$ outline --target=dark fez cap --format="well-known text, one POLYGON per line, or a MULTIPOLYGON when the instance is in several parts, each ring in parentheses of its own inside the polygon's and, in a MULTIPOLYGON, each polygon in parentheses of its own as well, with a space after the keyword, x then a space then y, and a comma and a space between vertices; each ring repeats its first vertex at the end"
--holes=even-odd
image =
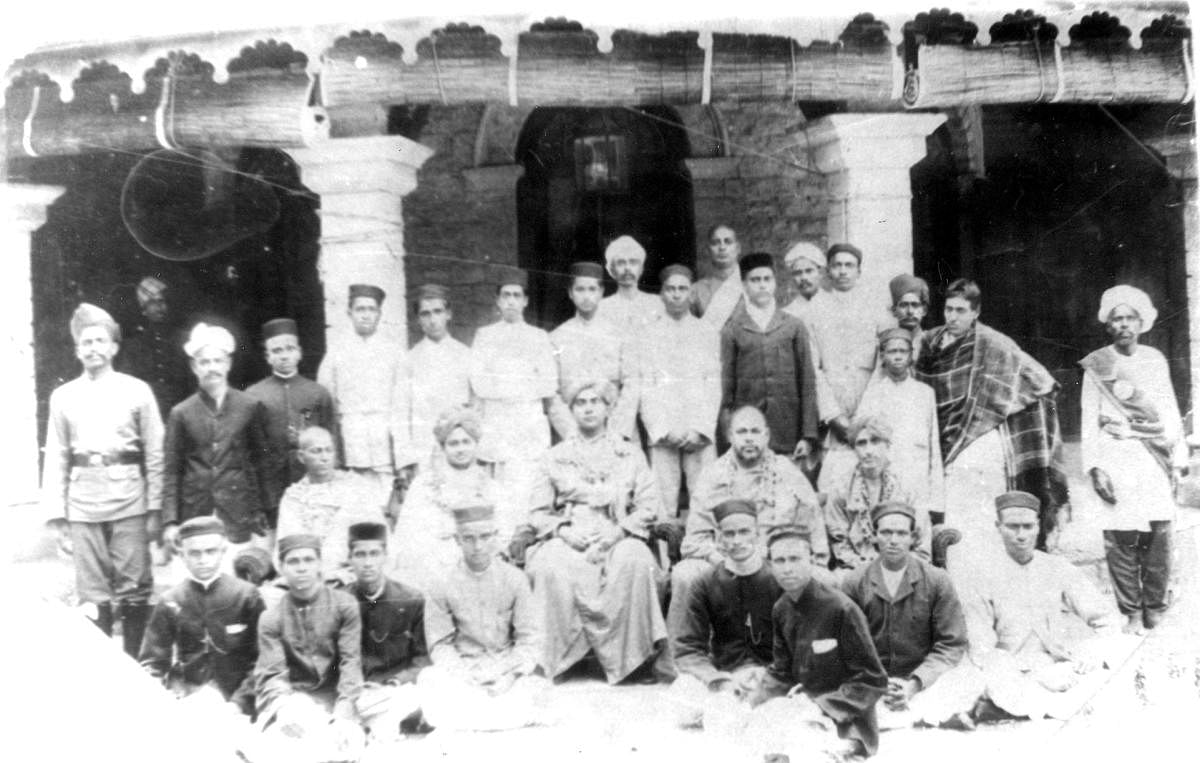
POLYGON ((181 542, 187 538, 209 534, 226 535, 226 528, 222 520, 214 516, 199 516, 187 520, 178 527, 177 539, 181 542))
POLYGON ((374 299, 377 303, 382 304, 386 296, 384 290, 376 286, 368 284, 352 284, 349 288, 349 300, 352 301, 357 298, 362 297, 366 297, 374 299))
POLYGON ((757 513, 755 505, 749 501, 741 499, 729 499, 722 502, 715 507, 713 511, 715 521, 719 523, 729 516, 737 514, 744 514, 752 517, 756 517, 757 513))
POLYGON ((740 275, 742 279, 746 278, 750 272, 756 269, 765 267, 774 270, 775 265, 773 256, 771 254, 762 252, 756 252, 745 255, 741 258, 738 263, 740 275))
POLYGON ((603 280, 604 274, 603 266, 598 263, 590 261, 581 261, 571 264, 568 272, 571 277, 585 277, 603 280))
POLYGON ((281 335, 287 335, 298 336, 298 325, 294 319, 286 318, 278 318, 268 321, 262 325, 262 341, 281 335))
POLYGON ((320 553, 321 549, 321 541, 319 537, 315 535, 306 533, 298 533, 286 536, 278 541, 277 548, 279 560, 283 561, 290 552, 297 549, 308 548, 313 549, 320 553))

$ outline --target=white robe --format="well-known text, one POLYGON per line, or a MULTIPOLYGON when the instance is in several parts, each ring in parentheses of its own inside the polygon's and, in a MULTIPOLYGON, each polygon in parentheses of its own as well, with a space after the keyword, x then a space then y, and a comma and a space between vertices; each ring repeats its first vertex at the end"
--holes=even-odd
POLYGON ((408 370, 409 398, 409 428, 410 448, 408 459, 410 463, 427 464, 438 446, 433 434, 433 429, 441 413, 454 406, 467 405, 471 399, 470 376, 470 347, 448 335, 441 342, 435 342, 426 337, 414 345, 409 352, 408 370))
POLYGON ((395 465, 405 461, 409 449, 404 349, 376 334, 366 337, 345 333, 328 351, 320 367, 317 381, 328 389, 333 399, 345 467, 391 473, 395 465))
POLYGON ((618 327, 625 337, 632 336, 663 314, 662 302, 658 296, 638 289, 631 300, 623 296, 618 292, 602 299, 597 312, 597 317, 606 319, 618 327))
POLYGON ((546 332, 523 322, 510 324, 502 321, 478 329, 471 351, 470 376, 472 391, 480 403, 483 421, 481 455, 499 463, 514 461, 531 462, 550 446, 550 431, 542 400, 556 395, 558 376, 553 347, 546 332))
POLYGON ((607 428, 627 438, 635 436, 635 420, 637 408, 637 384, 636 359, 632 353, 632 347, 616 324, 597 315, 587 322, 576 316, 566 321, 550 333, 558 368, 558 395, 552 405, 550 420, 559 435, 563 440, 576 432, 576 425, 564 396, 573 384, 599 378, 611 382, 618 391, 618 398, 610 412, 607 428))

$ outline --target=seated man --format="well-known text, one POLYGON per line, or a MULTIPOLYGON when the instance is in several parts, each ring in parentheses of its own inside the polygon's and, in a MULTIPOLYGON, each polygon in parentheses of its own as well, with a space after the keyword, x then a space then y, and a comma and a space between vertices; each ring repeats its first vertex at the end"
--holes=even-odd
POLYGON ((364 688, 357 706, 367 726, 379 737, 393 736, 400 730, 416 730, 419 726, 417 693, 414 684, 419 672, 431 663, 425 645, 424 622, 424 599, 419 592, 386 577, 383 572, 387 558, 387 528, 385 524, 365 522, 352 525, 348 530, 349 563, 356 580, 353 591, 359 605, 362 623, 362 665, 364 688))
POLYGON ((250 679, 257 655, 257 625, 264 608, 262 600, 254 586, 220 571, 227 544, 224 523, 216 517, 206 516, 188 519, 180 526, 177 538, 189 577, 165 593, 154 608, 141 646, 139 660, 144 668, 179 696, 186 696, 206 686, 215 687, 224 699, 234 702, 247 714, 252 713, 254 700, 250 679))
POLYGON ((964 597, 971 661, 982 670, 989 700, 1012 716, 1069 718, 1110 676, 1101 666, 1117 664, 1129 642, 1123 644, 1117 611, 1082 571, 1063 558, 1034 550, 1039 531, 1040 501, 1035 495, 1014 490, 995 498, 997 525, 1006 553, 983 573, 964 597))
POLYGON ((925 560, 930 560, 930 518, 924 503, 918 505, 914 494, 899 473, 892 468, 890 453, 892 427, 880 416, 861 416, 854 419, 849 428, 849 437, 857 462, 849 474, 836 483, 825 504, 824 516, 835 573, 841 578, 849 571, 865 566, 876 558, 875 535, 871 517, 871 509, 881 503, 895 501, 915 506, 916 527, 911 539, 918 555, 925 560))
POLYGON ((361 657, 362 630, 358 604, 350 594, 325 586, 321 576, 321 541, 313 534, 281 536, 278 542, 280 568, 289 588, 286 594, 262 616, 259 626, 259 655, 254 671, 259 725, 265 728, 279 758, 299 754, 303 760, 355 760, 363 742, 356 706, 363 689, 361 657))
MULTIPOLYGON (((680 676, 672 686, 673 693, 704 697, 699 689, 723 692, 740 699, 756 694, 772 655, 772 610, 781 590, 764 561, 759 545, 755 506, 747 500, 730 499, 718 504, 713 513, 718 525, 718 543, 725 557, 722 564, 709 568, 692 586, 683 608, 685 615, 681 630, 672 634, 672 647, 680 676)), ((701 698, 700 704, 706 714, 710 709, 701 698)))
POLYGON ((536 675, 541 637, 528 580, 518 569, 497 558, 498 534, 493 506, 455 508, 456 538, 462 553, 461 562, 443 578, 426 600, 425 635, 433 665, 421 671, 417 679, 425 718, 438 729, 491 730, 520 727, 535 722, 546 681, 536 675))
POLYGON ((911 709, 911 721, 922 720, 934 725, 950 721, 959 712, 958 725, 968 728, 974 726, 968 715, 979 693, 953 669, 961 663, 967 648, 966 627, 960 601, 947 573, 914 554, 912 548, 917 526, 916 511, 908 504, 895 500, 877 504, 870 513, 879 557, 847 574, 841 588, 859 607, 865 615, 876 650, 889 678, 880 721, 884 728, 899 726, 910 719, 899 714, 911 709))
POLYGON ((287 488, 280 502, 277 532, 277 538, 298 534, 312 534, 320 539, 322 546, 322 575, 324 580, 351 584, 355 578, 346 565, 347 552, 344 542, 349 526, 360 521, 385 521, 381 499, 375 484, 359 474, 336 469, 336 451, 332 435, 321 427, 309 427, 301 432, 298 440, 299 458, 305 469, 305 476, 287 488))
MULTIPOLYGON (((653 660, 670 657, 658 591, 659 568, 647 544, 653 523, 662 516, 661 495, 641 450, 605 428, 615 391, 608 381, 598 380, 575 385, 566 396, 578 432, 546 452, 534 492, 534 508, 530 520, 537 536, 545 542, 529 552, 527 567, 541 615, 545 639, 542 666, 553 680, 593 651, 610 683, 618 683, 638 671, 637 679, 654 680, 653 660)), ((660 671, 670 673, 670 666, 662 665, 660 671)))
POLYGON ((869 756, 878 749, 878 727, 874 705, 887 689, 887 677, 873 644, 865 617, 846 595, 812 578, 812 549, 806 531, 784 528, 772 534, 768 549, 771 570, 783 591, 773 610, 773 658, 757 700, 787 695, 791 701, 788 717, 832 730, 835 726, 838 736, 851 743, 842 749, 860 748, 869 756))
POLYGON ((788 526, 805 526, 810 532, 818 576, 833 582, 828 575, 828 546, 825 527, 817 497, 808 480, 793 462, 769 449, 770 432, 764 415, 756 408, 745 406, 735 411, 729 421, 727 435, 732 447, 703 472, 692 495, 681 552, 684 558, 673 568, 671 576, 671 602, 668 614, 669 631, 680 633, 690 589, 697 579, 713 567, 724 563, 725 555, 716 541, 717 527, 713 512, 715 506, 732 497, 749 501, 756 507, 759 551, 765 555, 767 538, 773 529, 788 526))

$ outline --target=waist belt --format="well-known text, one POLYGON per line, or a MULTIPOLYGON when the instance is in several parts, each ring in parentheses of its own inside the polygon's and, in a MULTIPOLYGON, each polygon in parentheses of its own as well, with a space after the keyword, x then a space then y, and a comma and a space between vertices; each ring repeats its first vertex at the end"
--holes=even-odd
POLYGON ((122 451, 112 454, 94 452, 90 453, 73 453, 71 460, 72 466, 88 467, 99 467, 115 465, 139 465, 143 463, 143 455, 139 452, 122 451))

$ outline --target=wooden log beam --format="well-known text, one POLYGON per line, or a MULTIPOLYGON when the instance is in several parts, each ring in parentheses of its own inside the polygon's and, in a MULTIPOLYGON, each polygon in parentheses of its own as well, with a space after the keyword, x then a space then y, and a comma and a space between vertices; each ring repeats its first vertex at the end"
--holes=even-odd
POLYGON ((906 75, 904 102, 909 108, 941 108, 977 104, 1003 104, 1049 102, 1076 103, 1162 103, 1185 102, 1195 97, 1189 73, 1190 51, 1184 53, 1185 42, 1170 49, 1109 49, 1025 43, 971 47, 948 45, 920 46, 917 67, 906 75))

